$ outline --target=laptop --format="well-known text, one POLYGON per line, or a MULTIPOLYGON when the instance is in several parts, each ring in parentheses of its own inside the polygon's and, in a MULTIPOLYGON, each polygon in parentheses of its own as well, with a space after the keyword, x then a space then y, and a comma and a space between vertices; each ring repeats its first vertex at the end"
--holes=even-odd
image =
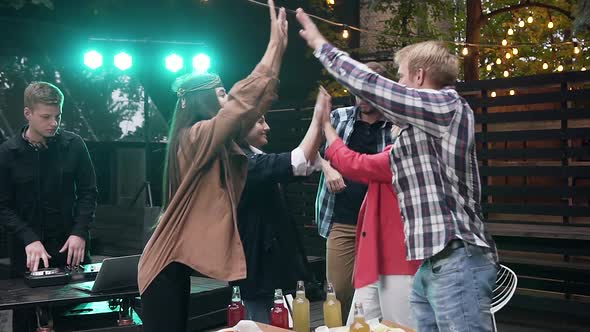
POLYGON ((108 258, 104 259, 95 280, 93 281, 71 284, 71 287, 84 291, 94 293, 98 293, 115 289, 137 287, 137 274, 140 255, 130 255, 132 256, 127 256, 108 258))

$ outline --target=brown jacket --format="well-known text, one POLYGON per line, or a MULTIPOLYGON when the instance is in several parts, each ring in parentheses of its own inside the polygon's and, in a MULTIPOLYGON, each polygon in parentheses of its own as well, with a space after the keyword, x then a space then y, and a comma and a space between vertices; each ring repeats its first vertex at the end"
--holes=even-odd
POLYGON ((245 135, 276 98, 277 74, 259 64, 247 78, 235 84, 229 93, 229 98, 223 109, 212 119, 198 122, 182 134, 180 148, 178 154, 181 177, 180 185, 160 219, 157 228, 144 249, 139 265, 138 282, 140 294, 144 292, 157 275, 171 262, 180 262, 205 275, 222 280, 234 280, 246 278, 246 264, 242 244, 238 233, 236 209, 244 186, 247 174, 247 159, 234 141, 245 135))

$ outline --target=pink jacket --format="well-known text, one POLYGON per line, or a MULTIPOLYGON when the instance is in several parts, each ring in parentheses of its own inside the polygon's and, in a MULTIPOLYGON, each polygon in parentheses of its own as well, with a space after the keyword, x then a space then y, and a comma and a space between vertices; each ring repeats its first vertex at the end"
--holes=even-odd
POLYGON ((392 173, 389 162, 390 145, 381 153, 371 155, 358 153, 349 149, 340 138, 331 144, 326 151, 326 155, 332 166, 340 172, 344 177, 357 182, 368 184, 368 190, 359 212, 356 234, 356 254, 354 272, 354 288, 360 288, 375 282, 378 280, 379 275, 414 275, 422 261, 407 261, 405 255, 406 251, 403 225, 397 196, 392 185, 392 173))

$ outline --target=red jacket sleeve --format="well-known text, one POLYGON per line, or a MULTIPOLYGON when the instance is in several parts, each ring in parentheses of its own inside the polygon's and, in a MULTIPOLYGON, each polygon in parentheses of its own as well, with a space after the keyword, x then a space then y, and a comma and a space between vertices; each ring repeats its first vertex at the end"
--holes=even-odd
POLYGON ((389 153, 391 149, 391 145, 386 147, 384 151, 376 154, 361 154, 350 149, 345 145, 341 139, 337 139, 330 145, 326 151, 326 156, 332 166, 341 173, 343 177, 347 178, 353 181, 367 184, 370 182, 375 182, 392 183, 392 171, 390 167, 389 157, 389 153))

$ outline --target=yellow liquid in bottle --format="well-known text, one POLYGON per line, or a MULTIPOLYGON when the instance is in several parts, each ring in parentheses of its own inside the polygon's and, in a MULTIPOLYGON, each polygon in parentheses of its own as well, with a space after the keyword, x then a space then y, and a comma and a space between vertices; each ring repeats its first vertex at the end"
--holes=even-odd
POLYGON ((326 300, 323 305, 324 315, 324 324, 329 328, 342 326, 342 319, 341 306, 340 301, 336 299, 335 295, 328 294, 326 300))
POLYGON ((297 292, 297 294, 293 302, 293 330, 297 332, 310 332, 310 306, 309 302, 304 293, 297 292))
POLYGON ((370 330, 369 325, 368 325, 363 317, 355 317, 354 321, 349 330, 351 332, 370 332, 370 330))

